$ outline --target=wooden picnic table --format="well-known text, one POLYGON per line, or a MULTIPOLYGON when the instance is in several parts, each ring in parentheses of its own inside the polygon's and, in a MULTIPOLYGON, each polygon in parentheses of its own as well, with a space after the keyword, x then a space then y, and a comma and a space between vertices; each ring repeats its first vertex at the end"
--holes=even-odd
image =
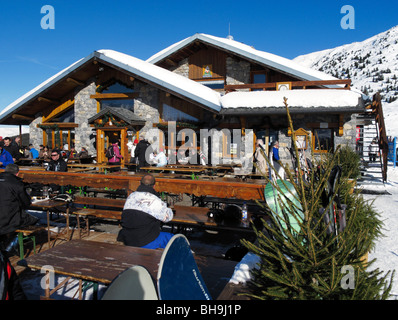
MULTIPOLYGON (((46 271, 48 276, 50 272, 61 275, 68 276, 67 281, 71 278, 79 279, 79 298, 82 299, 82 285, 83 281, 95 282, 96 283, 110 284, 115 277, 128 268, 135 265, 140 265, 146 268, 154 279, 156 279, 158 267, 163 250, 154 250, 108 243, 84 240, 74 240, 61 244, 43 252, 33 255, 25 260, 28 268, 46 271)), ((50 290, 49 285, 46 280, 45 297, 49 299, 53 292, 50 290)))
POLYGON ((206 168, 202 168, 199 166, 195 167, 177 166, 167 166, 161 167, 152 166, 148 167, 142 167, 139 169, 144 170, 151 172, 153 171, 158 172, 168 172, 172 173, 175 172, 195 174, 202 173, 206 171, 206 168))
POLYGON ((21 158, 16 161, 16 164, 18 164, 18 166, 22 166, 28 164, 28 166, 41 166, 44 161, 44 159, 36 158, 37 159, 29 158, 21 158))
POLYGON ((19 168, 20 172, 22 170, 40 171, 45 171, 46 169, 45 167, 39 166, 19 166, 19 168))
POLYGON ((69 207, 67 203, 63 201, 57 200, 47 199, 39 200, 33 201, 28 209, 45 211, 47 215, 47 223, 48 243, 49 249, 51 245, 51 234, 50 217, 50 213, 54 212, 59 213, 65 214, 66 224, 64 228, 57 234, 57 238, 61 236, 65 235, 67 240, 69 240, 69 231, 70 233, 69 226, 69 207), (59 209, 65 208, 65 212, 59 209))
POLYGON ((110 169, 116 168, 120 168, 121 166, 120 164, 116 165, 104 164, 91 164, 73 163, 69 164, 69 163, 67 164, 68 168, 89 168, 92 170, 97 170, 98 168, 98 171, 107 173, 107 170, 110 169))
POLYGON ((76 163, 89 164, 94 160, 96 159, 96 156, 88 156, 90 157, 77 158, 73 157, 71 158, 67 158, 67 162, 70 163, 76 163))
MULTIPOLYGON (((231 198, 233 197, 244 200, 264 200, 264 195, 265 179, 257 179, 243 182, 239 179, 228 178, 212 178, 211 181, 203 179, 184 179, 174 176, 169 177, 156 177, 156 182, 155 189, 159 192, 166 192, 174 194, 184 193, 199 196, 205 196, 207 195, 224 198, 231 198)), ((71 185, 77 187, 81 187, 102 188, 106 186, 113 189, 123 189, 128 190, 128 193, 135 191, 139 186, 143 173, 139 173, 132 175, 120 175, 111 173, 103 175, 88 173, 56 172, 48 171, 22 170, 19 176, 27 183, 54 183, 62 186, 71 185)))
MULTIPOLYGON (((72 278, 79 279, 78 298, 82 299, 83 282, 89 282, 100 283, 108 285, 122 272, 128 268, 135 265, 140 265, 146 268, 150 274, 153 280, 157 280, 157 274, 159 265, 163 250, 159 249, 154 250, 109 243, 85 240, 73 240, 28 257, 24 262, 26 266, 32 269, 46 271, 46 277, 49 277, 51 272, 68 277, 51 291, 49 285, 51 281, 45 281, 46 286, 45 291, 45 298, 51 298, 51 294, 65 285, 72 278)), ((207 286, 214 298, 218 296, 232 275, 237 262, 228 260, 198 255, 193 255, 207 286)))

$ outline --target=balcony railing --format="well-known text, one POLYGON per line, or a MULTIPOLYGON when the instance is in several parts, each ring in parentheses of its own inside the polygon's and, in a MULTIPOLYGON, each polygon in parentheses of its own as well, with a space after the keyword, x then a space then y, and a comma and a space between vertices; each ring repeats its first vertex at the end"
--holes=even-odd
POLYGON ((337 85, 344 85, 344 87, 333 88, 336 89, 341 89, 350 90, 351 86, 351 79, 346 79, 342 80, 336 79, 338 80, 330 80, 308 81, 298 81, 286 82, 264 83, 252 84, 230 85, 225 85, 224 88, 226 93, 231 92, 237 90, 247 89, 254 90, 261 90, 268 91, 277 90, 279 84, 288 84, 290 87, 290 89, 295 89, 300 88, 305 89, 312 88, 323 89, 328 88, 324 86, 337 85))

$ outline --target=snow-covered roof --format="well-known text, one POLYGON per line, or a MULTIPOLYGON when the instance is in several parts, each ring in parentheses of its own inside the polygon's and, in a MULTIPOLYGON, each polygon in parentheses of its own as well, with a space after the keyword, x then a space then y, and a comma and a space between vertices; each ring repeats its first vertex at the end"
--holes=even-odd
POLYGON ((16 110, 21 106, 29 101, 34 97, 40 95, 44 91, 62 79, 94 57, 94 52, 85 58, 79 60, 74 63, 56 74, 40 84, 16 100, 3 109, 0 113, 0 118, 4 117, 16 110))
POLYGON ((134 74, 150 81, 170 90, 200 103, 205 106, 218 112, 221 109, 219 100, 220 98, 220 94, 211 89, 185 77, 132 56, 111 50, 100 50, 97 51, 99 59, 110 63, 134 74))
POLYGON ((140 77, 178 94, 197 102, 219 113, 221 108, 219 100, 220 94, 209 88, 189 79, 160 67, 126 54, 111 50, 100 50, 94 52, 85 58, 81 59, 59 72, 36 87, 6 107, 0 114, 0 118, 4 117, 18 109, 18 108, 32 99, 38 96, 47 89, 58 82, 66 78, 72 73, 91 59, 95 57, 100 61, 106 62, 112 65, 132 73, 140 77))
POLYGON ((284 99, 286 96, 289 109, 295 109, 300 108, 302 111, 309 112, 319 110, 322 108, 326 110, 335 109, 340 111, 345 110, 351 110, 363 107, 360 93, 348 90, 324 89, 307 89, 305 90, 266 91, 242 92, 232 92, 225 95, 221 98, 221 104, 224 113, 234 112, 237 109, 255 110, 262 109, 262 111, 277 112, 285 112, 284 99))
MULTIPOLYGON (((199 40, 209 44, 231 52, 270 67, 308 81, 327 80, 336 80, 338 79, 325 73, 305 67, 291 60, 263 51, 257 50, 250 46, 228 38, 222 38, 201 33, 198 33, 194 35, 176 43, 168 47, 149 58, 145 61, 155 64, 195 41, 199 40)), ((341 85, 331 85, 330 88, 337 87, 341 87, 341 85)))

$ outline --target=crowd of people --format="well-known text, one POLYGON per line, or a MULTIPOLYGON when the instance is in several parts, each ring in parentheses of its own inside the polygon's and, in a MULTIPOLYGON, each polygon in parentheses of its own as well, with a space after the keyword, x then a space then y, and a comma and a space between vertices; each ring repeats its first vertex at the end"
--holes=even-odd
MULTIPOLYGON (((7 137, 4 138, 0 136, 0 169, 5 169, 6 166, 11 163, 16 163, 20 165, 25 165, 26 159, 33 160, 35 159, 42 160, 46 163, 50 164, 54 163, 52 154, 58 153, 63 162, 73 159, 89 159, 90 157, 86 148, 82 147, 78 153, 73 145, 69 151, 67 145, 63 149, 57 148, 52 149, 47 146, 40 145, 38 150, 32 143, 27 146, 22 146, 20 137, 18 136, 14 139, 7 137)), ((52 166, 46 166, 51 168, 52 166)))

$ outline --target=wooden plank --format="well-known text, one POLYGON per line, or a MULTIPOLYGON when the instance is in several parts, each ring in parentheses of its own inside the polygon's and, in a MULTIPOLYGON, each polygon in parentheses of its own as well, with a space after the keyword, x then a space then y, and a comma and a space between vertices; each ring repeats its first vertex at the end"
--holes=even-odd
POLYGON ((134 99, 138 97, 139 97, 139 93, 98 93, 90 96, 91 99, 101 100, 112 99, 134 99))
MULTIPOLYGON (((200 180, 200 175, 197 180, 188 179, 161 177, 157 177, 155 188, 158 192, 165 192, 177 194, 184 193, 199 196, 205 196, 207 195, 224 198, 234 198, 246 200, 264 200, 264 192, 265 182, 259 179, 248 181, 240 181, 240 179, 233 179, 217 178, 213 180, 200 180)), ((81 173, 55 172, 47 171, 43 172, 37 171, 24 170, 20 172, 20 176, 26 183, 52 183, 63 186, 70 185, 78 187, 82 187, 86 186, 96 188, 102 188, 106 186, 113 189, 126 189, 129 193, 137 189, 143 174, 127 175, 99 174, 81 173)))
POLYGON ((52 266, 48 270, 60 274, 74 277, 80 279, 108 284, 118 275, 126 269, 134 265, 144 265, 156 280, 158 266, 163 250, 158 250, 146 249, 85 240, 72 240, 30 257, 26 259, 28 267, 40 270, 45 266, 52 266))

